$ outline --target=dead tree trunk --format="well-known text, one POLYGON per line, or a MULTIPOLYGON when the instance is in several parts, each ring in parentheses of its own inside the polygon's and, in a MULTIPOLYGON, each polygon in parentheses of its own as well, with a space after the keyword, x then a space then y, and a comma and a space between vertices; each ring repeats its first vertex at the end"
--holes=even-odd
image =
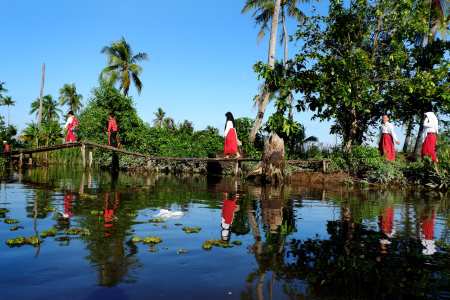
POLYGON ((276 183, 283 182, 285 178, 285 157, 284 140, 277 135, 278 134, 274 134, 266 140, 264 144, 263 157, 263 181, 265 182, 276 183))

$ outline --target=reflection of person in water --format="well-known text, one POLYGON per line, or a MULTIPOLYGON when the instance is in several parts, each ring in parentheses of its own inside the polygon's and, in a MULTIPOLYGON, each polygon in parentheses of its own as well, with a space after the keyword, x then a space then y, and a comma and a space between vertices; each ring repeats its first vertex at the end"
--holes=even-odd
MULTIPOLYGON (((382 254, 386 254, 387 252, 387 245, 392 243, 388 240, 394 237, 395 237, 396 229, 397 229, 394 225, 394 205, 392 204, 387 204, 387 205, 384 210, 384 213, 380 215, 378 224, 381 231, 385 236, 383 236, 380 240, 380 253, 382 254)), ((377 257, 377 261, 381 261, 381 257, 377 257)))
POLYGON ((109 193, 107 193, 106 196, 106 204, 104 213, 105 221, 104 227, 105 229, 105 236, 109 236, 110 234, 109 232, 112 226, 113 226, 112 222, 113 222, 112 216, 114 215, 114 211, 118 202, 118 195, 116 192, 115 197, 115 201, 111 208, 111 204, 109 202, 109 193))
POLYGON ((236 207, 236 199, 230 200, 226 199, 228 198, 228 193, 223 193, 224 197, 222 209, 221 220, 221 224, 222 228, 221 235, 223 241, 229 242, 231 234, 231 225, 233 220, 234 214, 236 207))
POLYGON ((74 216, 74 214, 71 208, 73 204, 72 202, 74 195, 70 195, 70 196, 65 194, 64 197, 64 212, 60 212, 64 218, 65 219, 67 219, 73 216, 74 216))
POLYGON ((435 241, 433 240, 434 234, 434 224, 435 214, 428 209, 424 211, 421 215, 421 221, 420 219, 421 229, 420 236, 423 247, 422 254, 427 255, 431 255, 435 253, 436 251, 435 245, 435 241))

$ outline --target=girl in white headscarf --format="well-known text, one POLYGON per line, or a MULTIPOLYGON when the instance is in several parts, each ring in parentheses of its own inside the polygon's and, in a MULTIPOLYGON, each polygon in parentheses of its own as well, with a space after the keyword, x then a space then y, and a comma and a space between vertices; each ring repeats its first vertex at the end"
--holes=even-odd
POLYGON ((438 120, 433 112, 426 112, 424 121, 423 125, 423 129, 421 137, 423 144, 422 152, 422 156, 430 155, 434 162, 437 163, 438 161, 436 157, 435 149, 437 137, 436 139, 436 133, 438 133, 438 120))

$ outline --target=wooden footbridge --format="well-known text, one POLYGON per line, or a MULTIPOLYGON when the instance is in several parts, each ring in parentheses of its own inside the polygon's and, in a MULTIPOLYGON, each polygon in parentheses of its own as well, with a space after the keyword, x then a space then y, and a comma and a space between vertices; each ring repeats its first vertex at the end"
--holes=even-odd
MULTIPOLYGON (((32 153, 54 151, 69 148, 81 147, 82 157, 82 163, 84 168, 87 168, 86 159, 86 149, 88 147, 89 155, 88 165, 91 169, 93 161, 93 150, 95 147, 131 155, 135 158, 140 157, 145 157, 147 160, 147 169, 152 169, 152 161, 156 162, 155 170, 158 171, 158 161, 194 162, 222 162, 227 161, 235 163, 235 170, 237 175, 239 172, 241 162, 252 161, 258 162, 262 160, 258 158, 188 158, 183 158, 161 157, 144 154, 130 151, 120 148, 90 142, 81 142, 74 142, 53 146, 27 149, 23 149, 2 153, 3 157, 19 156, 19 168, 23 167, 24 154, 28 154, 28 165, 32 165, 32 153)), ((327 166, 330 159, 321 159, 319 160, 286 160, 286 163, 291 163, 293 164, 309 162, 323 162, 323 171, 326 172, 327 166)))

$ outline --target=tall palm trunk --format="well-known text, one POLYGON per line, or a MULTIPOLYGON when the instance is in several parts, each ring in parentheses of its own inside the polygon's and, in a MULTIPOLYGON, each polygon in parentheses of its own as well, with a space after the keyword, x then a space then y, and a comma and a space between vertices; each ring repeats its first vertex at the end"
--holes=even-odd
POLYGON ((414 122, 412 121, 410 121, 407 128, 406 133, 405 141, 403 147, 403 152, 406 153, 408 149, 410 139, 412 131, 414 126, 414 122))
POLYGON ((45 76, 45 63, 43 63, 42 72, 42 78, 40 94, 40 103, 39 107, 38 124, 39 129, 41 126, 42 115, 43 97, 44 80, 45 76))
MULTIPOLYGON (((272 69, 274 66, 275 60, 275 56, 277 33, 277 29, 279 12, 281 0, 276 0, 272 19, 271 28, 269 47, 268 56, 268 66, 272 69)), ((250 142, 253 142, 257 133, 260 128, 264 115, 267 105, 269 98, 268 83, 266 79, 264 90, 258 98, 261 99, 260 103, 253 127, 250 133, 249 138, 250 142)))
POLYGON ((10 105, 8 105, 8 127, 10 123, 10 105))
MULTIPOLYGON (((288 42, 286 25, 285 20, 285 11, 284 6, 281 6, 282 14, 281 12, 284 37, 284 57, 285 67, 285 71, 287 74, 288 66, 287 62, 288 58, 288 42)), ((292 103, 293 99, 292 94, 290 91, 288 95, 289 110, 289 114, 288 116, 290 120, 293 120, 293 116, 292 103)))

